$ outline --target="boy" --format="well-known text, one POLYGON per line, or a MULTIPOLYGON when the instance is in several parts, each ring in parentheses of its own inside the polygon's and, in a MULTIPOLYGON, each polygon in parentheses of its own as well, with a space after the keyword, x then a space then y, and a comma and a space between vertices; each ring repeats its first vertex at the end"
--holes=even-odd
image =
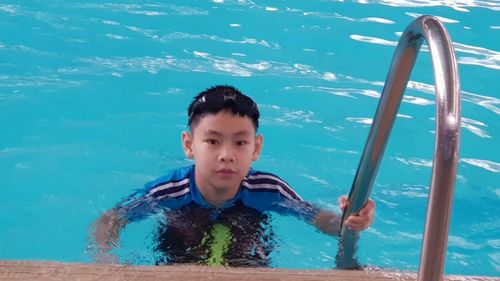
MULTIPOLYGON (((165 218, 158 233, 158 244, 155 248, 163 253, 163 257, 157 260, 158 264, 188 263, 219 264, 234 266, 267 266, 269 254, 273 245, 272 233, 268 220, 268 211, 286 215, 293 215, 314 225, 323 232, 335 236, 339 233, 340 217, 332 212, 316 208, 301 199, 288 184, 273 174, 253 170, 250 166, 260 155, 263 143, 263 135, 257 135, 259 111, 253 100, 231 86, 216 86, 198 94, 188 108, 188 125, 191 131, 182 133, 182 146, 186 157, 194 159, 194 165, 177 169, 150 183, 106 213, 97 221, 94 236, 98 247, 97 260, 103 262, 114 262, 116 258, 107 253, 118 243, 120 230, 130 222, 139 220, 153 214, 163 213, 165 218)), ((367 228, 373 220, 374 203, 370 200, 358 214, 347 219, 346 225, 357 232, 367 228)), ((348 199, 344 196, 338 199, 340 207, 345 208, 348 199)))

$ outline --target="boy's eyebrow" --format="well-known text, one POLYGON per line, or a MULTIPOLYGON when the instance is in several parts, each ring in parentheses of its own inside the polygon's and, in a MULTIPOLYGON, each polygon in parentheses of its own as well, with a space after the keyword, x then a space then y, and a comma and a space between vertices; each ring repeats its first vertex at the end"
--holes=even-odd
POLYGON ((242 131, 237 132, 232 135, 235 136, 248 136, 252 134, 250 132, 246 130, 242 130, 242 131))
MULTIPOLYGON (((252 133, 247 130, 243 130, 232 134, 232 136, 250 136, 251 134, 252 133)), ((222 136, 224 135, 220 132, 213 130, 208 130, 203 133, 206 135, 213 135, 218 136, 222 136)))
POLYGON ((211 135, 222 136, 223 134, 217 131, 213 130, 208 130, 203 133, 206 135, 211 135))

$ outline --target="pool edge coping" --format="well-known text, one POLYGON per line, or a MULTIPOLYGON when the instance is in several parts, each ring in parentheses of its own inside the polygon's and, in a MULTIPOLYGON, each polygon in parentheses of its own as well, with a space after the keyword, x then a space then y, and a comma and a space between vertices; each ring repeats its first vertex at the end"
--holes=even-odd
MULTIPOLYGON (((308 270, 265 268, 244 268, 216 267, 189 265, 171 266, 143 266, 84 263, 72 263, 48 261, 20 260, 0 260, 0 280, 7 280, 12 281, 19 280, 56 281, 60 280, 81 281, 91 280, 108 281, 126 280, 149 281, 167 280, 171 281, 184 280, 212 280, 223 281, 232 280, 247 281, 251 280, 266 281, 282 280, 291 281, 315 281, 319 280, 344 281, 365 281, 369 280, 380 281, 404 281, 416 280, 417 276, 416 272, 407 272, 383 270, 308 270)), ((500 277, 455 275, 445 275, 445 281, 500 281, 500 277)))

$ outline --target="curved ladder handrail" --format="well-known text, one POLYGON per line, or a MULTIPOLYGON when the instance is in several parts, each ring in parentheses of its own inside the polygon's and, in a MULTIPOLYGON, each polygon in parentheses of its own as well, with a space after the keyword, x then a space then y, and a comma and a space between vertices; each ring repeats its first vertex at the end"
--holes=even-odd
MULTIPOLYGON (((436 127, 433 165, 420 263, 418 281, 442 280, 448 235, 451 206, 457 168, 460 137, 460 91, 457 65, 451 40, 445 28, 434 16, 421 16, 412 22, 402 35, 395 52, 393 59, 364 150, 349 196, 349 204, 343 214, 342 223, 352 213, 356 213, 367 201, 393 124, 419 50, 424 39, 427 41, 432 60, 435 80, 436 111, 436 127)), ((337 257, 337 267, 341 268, 358 267, 354 254, 356 249, 357 233, 342 227, 339 242, 339 253, 337 257)))

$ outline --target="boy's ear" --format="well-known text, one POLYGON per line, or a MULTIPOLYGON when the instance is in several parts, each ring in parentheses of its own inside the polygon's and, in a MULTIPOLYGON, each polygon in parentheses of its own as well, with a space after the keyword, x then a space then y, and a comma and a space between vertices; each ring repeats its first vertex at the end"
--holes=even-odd
POLYGON ((194 157, 193 148, 193 139, 192 134, 188 133, 190 132, 183 131, 181 135, 182 145, 184 151, 187 158, 192 158, 194 157))
POLYGON ((254 161, 258 160, 259 157, 262 150, 263 144, 263 136, 261 135, 257 135, 256 138, 255 142, 254 151, 252 157, 252 161, 254 161))

